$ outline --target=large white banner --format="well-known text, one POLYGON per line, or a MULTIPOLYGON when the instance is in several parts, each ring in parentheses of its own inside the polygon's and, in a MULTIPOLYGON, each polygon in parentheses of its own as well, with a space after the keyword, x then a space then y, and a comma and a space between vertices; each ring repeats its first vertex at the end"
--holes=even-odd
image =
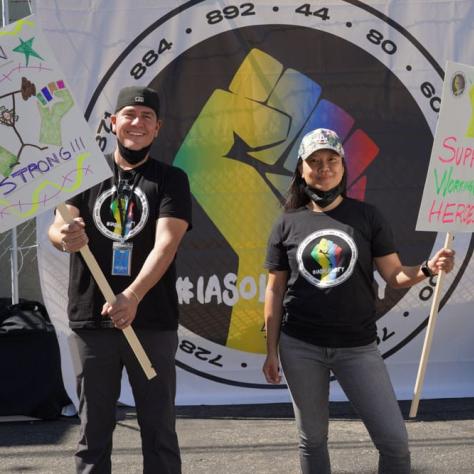
MULTIPOLYGON (((246 2, 195 0, 186 2, 124 1, 95 1, 94 9, 76 2, 44 0, 32 4, 85 114, 97 142, 103 152, 113 149, 115 139, 110 130, 110 116, 117 91, 124 85, 145 84, 158 88, 162 99, 164 124, 152 155, 187 171, 194 199, 194 228, 186 237, 178 259, 177 287, 181 310, 180 341, 178 355, 178 404, 246 403, 288 401, 286 386, 267 386, 260 371, 264 359, 263 298, 266 276, 263 267, 266 242, 296 162, 295 146, 307 130, 321 126, 335 129, 343 139, 348 162, 350 196, 376 204, 391 221, 402 260, 408 264, 420 263, 444 243, 442 234, 414 231, 440 107, 445 61, 474 64, 474 11, 471 0, 380 1, 374 2, 342 1, 304 3, 286 0, 246 2)), ((447 276, 441 299, 440 316, 424 387, 423 397, 457 397, 474 395, 474 360, 472 304, 472 234, 457 235, 454 244, 457 257, 456 270, 447 276)), ((435 282, 432 278, 409 290, 392 290, 376 275, 379 346, 386 359, 399 399, 411 399, 435 282)), ((68 349, 65 319, 65 262, 50 257, 48 243, 41 246, 39 261, 43 293, 52 318, 58 322, 63 350, 68 349)), ((345 399, 336 382, 331 391, 332 400, 345 399)), ((121 401, 131 402, 130 390, 125 382, 121 401)), ((44 241, 46 223, 40 223, 38 237, 44 241)), ((71 356, 63 368, 68 378, 71 356)))

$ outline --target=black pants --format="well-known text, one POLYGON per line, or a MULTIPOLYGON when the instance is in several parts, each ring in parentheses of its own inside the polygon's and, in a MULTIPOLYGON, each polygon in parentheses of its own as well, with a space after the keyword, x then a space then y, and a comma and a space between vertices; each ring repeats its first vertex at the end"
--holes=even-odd
POLYGON ((79 414, 81 422, 81 435, 75 456, 77 472, 83 474, 89 473, 106 474, 111 473, 112 436, 116 421, 116 405, 120 392, 122 369, 126 368, 135 401, 142 442, 143 473, 178 474, 182 471, 178 442, 175 427, 175 403, 176 383, 175 358, 178 340, 176 331, 162 331, 136 330, 137 335, 157 373, 155 378, 148 380, 122 332, 114 329, 85 330, 76 330, 73 339, 77 346, 81 366, 76 369, 79 403, 79 414))

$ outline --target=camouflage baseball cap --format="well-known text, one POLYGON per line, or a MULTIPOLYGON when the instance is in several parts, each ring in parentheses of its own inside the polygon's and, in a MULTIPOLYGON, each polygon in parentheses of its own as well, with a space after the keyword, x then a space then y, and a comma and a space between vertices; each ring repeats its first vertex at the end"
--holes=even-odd
POLYGON ((325 149, 329 149, 334 151, 344 158, 344 152, 340 138, 333 130, 322 128, 318 128, 306 134, 302 140, 298 152, 298 157, 305 161, 311 154, 318 150, 325 149))

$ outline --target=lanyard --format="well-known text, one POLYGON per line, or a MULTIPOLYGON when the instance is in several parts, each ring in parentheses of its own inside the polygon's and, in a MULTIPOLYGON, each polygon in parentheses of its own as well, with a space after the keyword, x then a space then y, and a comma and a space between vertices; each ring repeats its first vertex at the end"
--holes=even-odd
POLYGON ((134 191, 139 179, 139 174, 135 172, 133 174, 133 180, 132 185, 128 192, 129 192, 128 198, 126 200, 126 206, 123 210, 122 201, 125 197, 125 193, 123 191, 123 187, 122 180, 120 177, 121 173, 114 159, 114 182, 116 190, 117 201, 119 212, 119 217, 121 228, 121 240, 125 242, 125 227, 127 216, 132 198, 134 194, 134 191))

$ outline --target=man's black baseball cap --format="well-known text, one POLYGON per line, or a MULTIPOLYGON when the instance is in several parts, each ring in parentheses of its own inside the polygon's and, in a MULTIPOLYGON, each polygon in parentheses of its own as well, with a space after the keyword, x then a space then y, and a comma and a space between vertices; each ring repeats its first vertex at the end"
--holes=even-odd
POLYGON ((155 111, 157 117, 159 117, 160 105, 159 97, 157 91, 151 88, 142 86, 129 86, 121 89, 118 95, 115 111, 116 114, 121 109, 126 106, 140 105, 149 107, 155 111))

